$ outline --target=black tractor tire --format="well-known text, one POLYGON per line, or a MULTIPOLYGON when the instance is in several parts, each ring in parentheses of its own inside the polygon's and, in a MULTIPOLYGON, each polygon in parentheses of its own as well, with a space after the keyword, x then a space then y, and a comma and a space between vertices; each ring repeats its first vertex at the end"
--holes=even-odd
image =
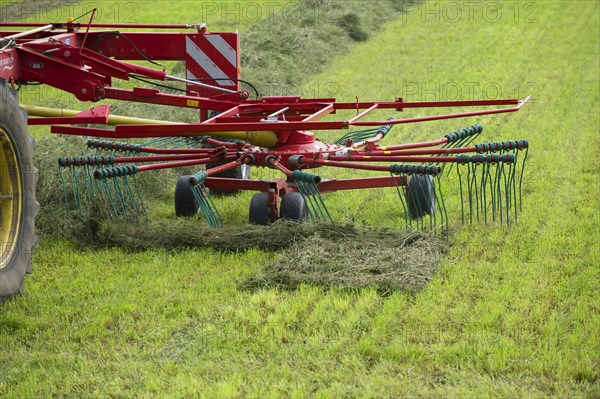
POLYGON ((305 200, 304 196, 299 192, 289 192, 283 196, 281 201, 280 208, 280 218, 283 219, 296 221, 300 223, 304 224, 308 222, 308 207, 305 200))
POLYGON ((189 179, 193 176, 185 175, 179 178, 176 185, 174 199, 176 216, 181 217, 194 217, 199 211, 199 205, 192 191, 192 185, 189 179))
POLYGON ((250 203, 249 214, 249 223, 259 225, 267 225, 272 222, 271 213, 269 206, 269 198, 268 193, 261 192, 254 195, 253 196, 250 203))
POLYGON ((420 219, 426 214, 432 215, 436 209, 436 202, 435 187, 433 177, 430 175, 412 175, 409 180, 406 195, 407 204, 411 218, 416 219, 420 219))
POLYGON ((34 139, 27 132, 27 112, 19 106, 17 92, 9 87, 4 79, 0 79, 0 304, 13 297, 24 292, 23 286, 25 274, 32 272, 32 252, 37 239, 35 233, 35 219, 39 211, 40 206, 36 199, 36 186, 39 174, 33 163, 34 155, 34 139))
MULTIPOLYGON (((212 175, 212 177, 227 178, 247 180, 250 179, 251 167, 252 166, 244 164, 228 170, 212 175)), ((211 189, 209 194, 216 196, 230 196, 238 194, 241 190, 230 189, 211 189)), ((220 164, 207 164, 206 169, 214 168, 220 164)))

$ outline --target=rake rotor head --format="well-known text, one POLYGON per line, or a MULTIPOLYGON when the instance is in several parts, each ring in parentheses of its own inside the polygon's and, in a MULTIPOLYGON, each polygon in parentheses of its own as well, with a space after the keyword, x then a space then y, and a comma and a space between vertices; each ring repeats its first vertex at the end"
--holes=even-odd
MULTIPOLYGON (((388 135, 394 125, 383 125, 377 128, 350 131, 330 145, 314 139, 302 143, 280 144, 272 148, 257 147, 243 141, 220 140, 208 136, 157 138, 141 143, 93 139, 88 139, 86 153, 78 157, 60 157, 58 164, 67 208, 80 208, 100 199, 113 217, 134 221, 147 219, 147 210, 136 179, 138 173, 168 168, 205 166, 188 178, 190 204, 183 204, 203 215, 212 228, 223 226, 224 220, 217 208, 218 202, 211 199, 210 188, 262 191, 264 196, 254 202, 250 211, 264 215, 250 220, 273 221, 279 217, 279 202, 286 194, 295 193, 301 197, 292 201, 292 195, 283 203, 282 216, 317 222, 334 220, 323 192, 366 188, 395 187, 400 203, 399 209, 407 228, 447 233, 449 221, 446 197, 450 188, 459 195, 460 220, 464 223, 512 223, 520 210, 523 174, 529 144, 527 140, 518 140, 472 144, 483 132, 482 125, 474 125, 443 135, 439 140, 382 146, 378 143, 388 135), (387 172, 388 176, 350 179, 327 179, 308 171, 321 166, 387 172), (220 178, 223 172, 249 165, 274 169, 283 175, 270 181, 220 178), (449 177, 455 182, 447 185, 442 182, 449 177)), ((311 137, 312 132, 295 132, 296 137, 311 137)))

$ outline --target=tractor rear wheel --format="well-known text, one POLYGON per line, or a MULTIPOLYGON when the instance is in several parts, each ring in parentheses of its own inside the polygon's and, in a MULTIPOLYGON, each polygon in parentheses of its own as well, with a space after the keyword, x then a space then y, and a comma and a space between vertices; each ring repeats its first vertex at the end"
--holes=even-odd
POLYGON ((435 211, 436 207, 436 199, 434 181, 432 176, 428 175, 412 175, 408 183, 408 187, 406 193, 406 198, 410 215, 414 219, 420 219, 426 214, 432 215, 435 211))
POLYGON ((302 223, 307 223, 308 219, 308 208, 303 195, 299 192, 289 192, 282 197, 280 208, 280 218, 282 219, 293 220, 302 223))
POLYGON ((33 166, 34 140, 27 132, 27 113, 19 105, 16 91, 8 87, 5 80, 0 79, 0 303, 22 292, 25 274, 32 271, 31 259, 33 247, 36 241, 35 232, 35 219, 39 211, 39 204, 36 200, 35 189, 38 177, 38 170, 33 166))
POLYGON ((175 190, 175 206, 176 216, 191 217, 196 215, 199 210, 199 205, 193 193, 190 178, 193 176, 185 175, 178 179, 175 190))

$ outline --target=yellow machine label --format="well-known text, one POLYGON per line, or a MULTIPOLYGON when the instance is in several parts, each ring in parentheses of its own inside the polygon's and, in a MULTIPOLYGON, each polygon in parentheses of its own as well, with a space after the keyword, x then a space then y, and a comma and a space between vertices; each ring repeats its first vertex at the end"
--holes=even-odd
POLYGON ((199 105, 199 100, 187 100, 187 106, 192 107, 198 107, 199 105))

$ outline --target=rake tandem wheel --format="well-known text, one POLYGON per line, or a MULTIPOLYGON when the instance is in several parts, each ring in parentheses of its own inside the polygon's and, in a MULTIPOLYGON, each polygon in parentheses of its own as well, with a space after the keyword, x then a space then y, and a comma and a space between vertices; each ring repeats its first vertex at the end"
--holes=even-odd
POLYGON ((280 217, 284 219, 296 221, 302 223, 307 223, 309 216, 308 207, 304 197, 301 193, 297 192, 291 192, 286 194, 282 198, 280 208, 280 217))
POLYGON ((260 193, 254 194, 251 200, 249 208, 249 222, 252 224, 263 225, 267 225, 276 219, 272 215, 271 210, 269 206, 269 198, 268 193, 260 193))
POLYGON ((191 175, 184 175, 179 178, 176 184, 174 200, 176 216, 191 217, 197 215, 200 209, 199 205, 194 196, 192 184, 190 182, 191 175))
POLYGON ((27 133, 27 114, 18 104, 17 93, 7 85, 5 80, 0 79, 0 303, 19 293, 23 294, 23 283, 25 274, 31 272, 31 255, 33 246, 36 240, 34 226, 35 218, 39 210, 39 205, 36 200, 35 187, 38 176, 38 171, 33 165, 34 139, 27 133))

